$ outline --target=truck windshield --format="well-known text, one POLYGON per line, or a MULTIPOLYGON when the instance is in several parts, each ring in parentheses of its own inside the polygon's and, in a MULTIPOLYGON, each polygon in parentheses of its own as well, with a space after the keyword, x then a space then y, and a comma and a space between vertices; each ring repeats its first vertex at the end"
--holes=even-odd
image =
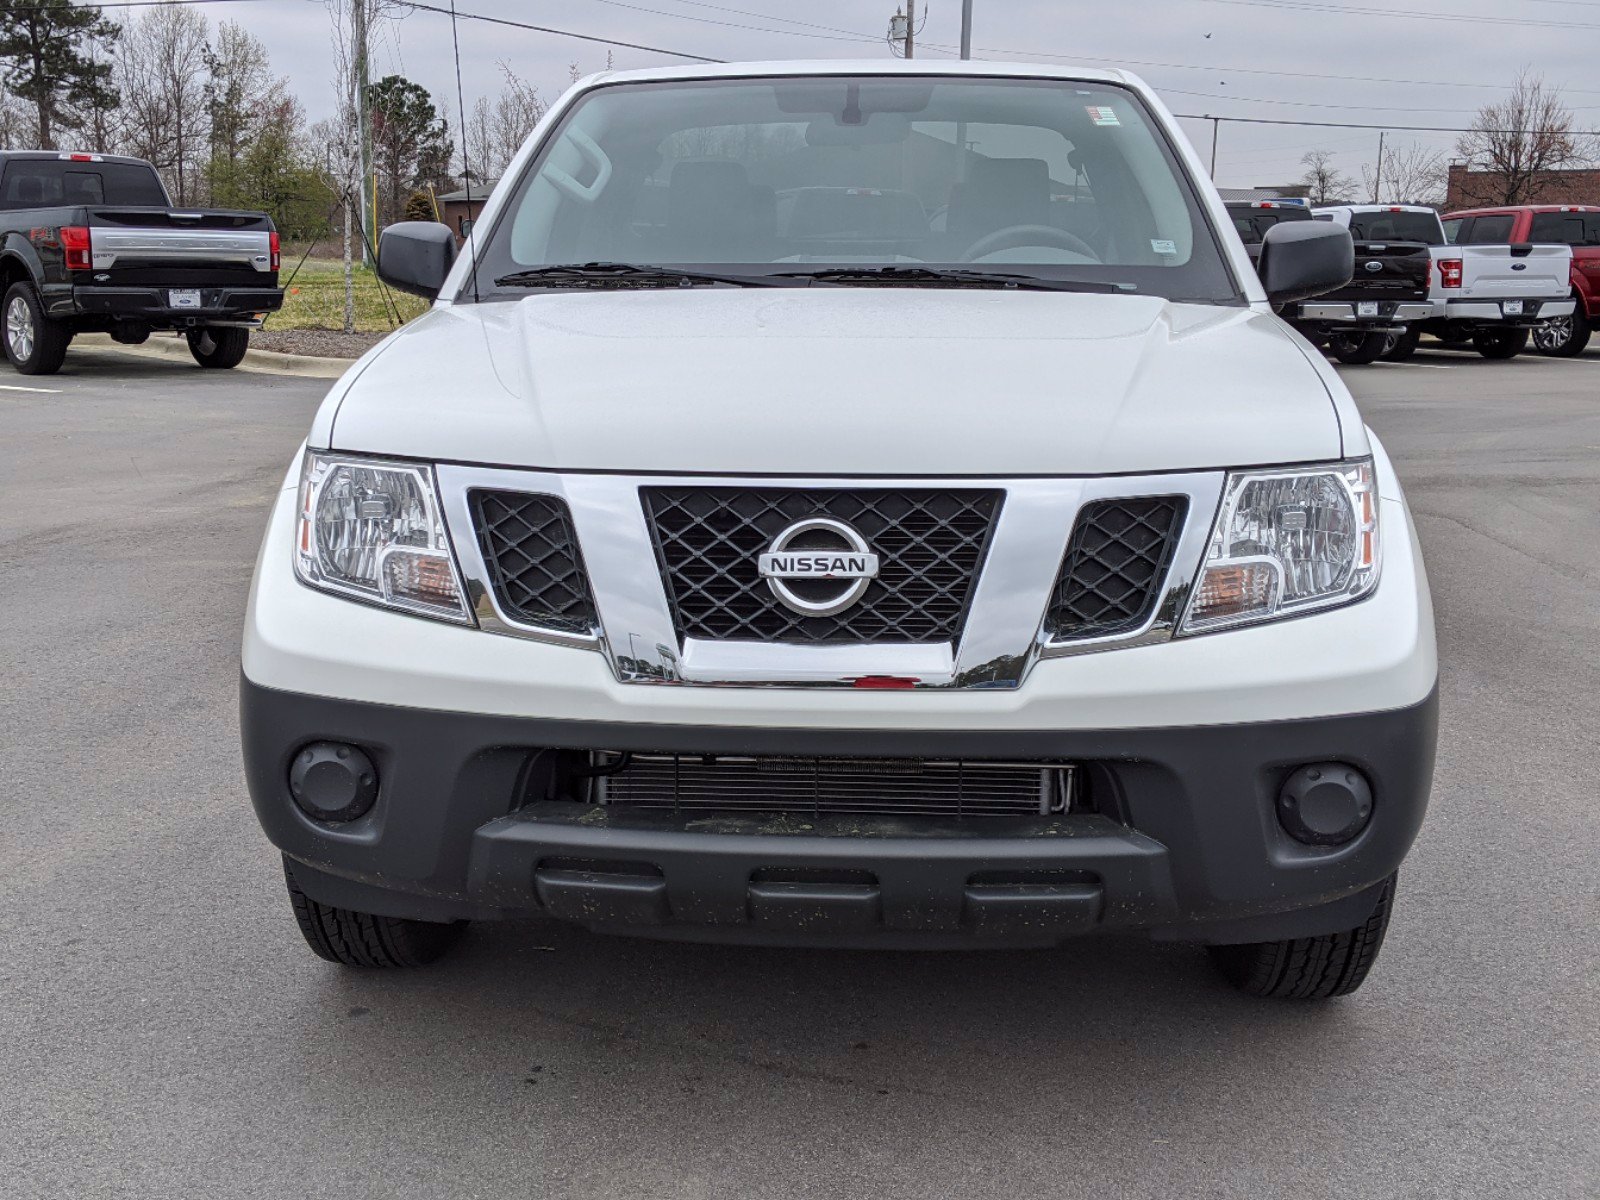
POLYGON ((1350 233, 1356 241, 1397 241, 1418 242, 1433 245, 1444 244, 1444 237, 1439 218, 1435 212, 1384 211, 1360 212, 1351 214, 1350 233))
POLYGON ((56 159, 13 159, 6 163, 0 186, 0 210, 18 210, 31 208, 86 204, 101 204, 166 207, 169 201, 159 177, 150 166, 135 163, 89 162, 56 159))
POLYGON ((890 282, 983 286, 985 273, 1207 302, 1243 302, 1174 149, 1133 92, 1077 82, 970 78, 842 76, 617 84, 598 87, 576 103, 520 178, 486 236, 477 272, 481 296, 500 299, 529 287, 571 284, 540 269, 593 263, 712 268, 722 276, 808 285, 819 270, 890 282), (893 270, 908 265, 959 272, 893 270))

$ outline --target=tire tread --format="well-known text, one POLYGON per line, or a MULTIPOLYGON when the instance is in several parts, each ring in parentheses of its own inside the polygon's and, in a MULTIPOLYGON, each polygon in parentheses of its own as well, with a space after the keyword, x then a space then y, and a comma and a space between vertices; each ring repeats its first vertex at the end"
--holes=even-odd
POLYGON ((1357 990, 1367 978, 1383 943, 1392 909, 1396 880, 1392 876, 1386 883, 1370 915, 1361 925, 1346 931, 1314 937, 1244 945, 1211 947, 1212 955, 1225 976, 1243 992, 1265 998, 1320 1000, 1347 995, 1357 990))
POLYGON ((422 966, 435 960, 453 944, 465 923, 439 924, 371 914, 323 904, 306 895, 296 883, 290 862, 286 857, 283 866, 292 910, 303 937, 313 952, 326 961, 345 966, 388 969, 422 966))

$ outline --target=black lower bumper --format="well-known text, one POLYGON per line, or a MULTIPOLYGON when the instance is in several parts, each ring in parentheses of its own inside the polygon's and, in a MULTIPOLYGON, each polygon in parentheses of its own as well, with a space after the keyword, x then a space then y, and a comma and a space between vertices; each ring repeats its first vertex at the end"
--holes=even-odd
POLYGON ((284 293, 280 288, 203 287, 194 289, 141 286, 137 287, 80 287, 74 291, 74 311, 79 324, 108 328, 118 323, 135 323, 155 329, 186 329, 208 324, 245 321, 258 314, 281 309, 284 293), (170 294, 174 291, 198 291, 199 306, 173 307, 170 294))
POLYGON ((246 770, 254 807, 269 838, 293 860, 296 880, 313 899, 347 908, 431 920, 545 914, 608 930, 697 939, 904 946, 1049 944, 1095 929, 1137 929, 1162 938, 1230 943, 1305 936, 1353 927, 1371 910, 1371 892, 1397 869, 1422 823, 1431 781, 1436 729, 1436 697, 1408 709, 1330 718, 1213 727, 1053 732, 838 731, 629 725, 468 715, 332 700, 264 689, 242 680, 241 721, 246 770), (546 747, 797 756, 1073 760, 1091 777, 1095 811, 1040 818, 805 820, 762 817, 696 818, 559 801, 523 802, 525 768, 546 747), (1371 781, 1373 819, 1352 842, 1332 849, 1301 845, 1284 832, 1273 811, 1283 781, 1304 763, 1351 763, 1371 781), (311 820, 295 806, 288 788, 289 763, 305 743, 324 739, 358 744, 378 766, 379 799, 367 815, 341 826, 311 820))

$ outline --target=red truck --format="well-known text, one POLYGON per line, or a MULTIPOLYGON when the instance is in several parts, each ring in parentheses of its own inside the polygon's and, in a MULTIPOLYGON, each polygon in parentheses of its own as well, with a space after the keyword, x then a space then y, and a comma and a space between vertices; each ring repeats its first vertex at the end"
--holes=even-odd
POLYGON ((1480 208, 1446 214, 1443 219, 1447 237, 1452 244, 1469 245, 1478 244, 1555 243, 1572 247, 1571 284, 1576 307, 1572 316, 1552 319, 1533 331, 1532 340, 1535 350, 1548 356, 1567 357, 1579 355, 1588 344, 1594 326, 1600 322, 1600 206, 1558 205, 1536 205, 1480 208))

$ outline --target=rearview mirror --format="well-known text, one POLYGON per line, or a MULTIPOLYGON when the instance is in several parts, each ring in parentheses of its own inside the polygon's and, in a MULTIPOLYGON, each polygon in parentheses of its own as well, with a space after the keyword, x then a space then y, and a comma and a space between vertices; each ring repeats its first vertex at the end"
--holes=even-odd
POLYGON ((1352 279, 1354 268, 1354 244, 1348 230, 1334 223, 1322 221, 1279 222, 1266 231, 1260 247, 1258 272, 1270 303, 1277 306, 1331 292, 1347 285, 1352 279))
POLYGON ((457 254, 455 236, 446 224, 435 222, 410 221, 397 223, 384 229, 380 237, 377 271, 381 280, 399 290, 430 299, 436 298, 450 271, 457 254))

